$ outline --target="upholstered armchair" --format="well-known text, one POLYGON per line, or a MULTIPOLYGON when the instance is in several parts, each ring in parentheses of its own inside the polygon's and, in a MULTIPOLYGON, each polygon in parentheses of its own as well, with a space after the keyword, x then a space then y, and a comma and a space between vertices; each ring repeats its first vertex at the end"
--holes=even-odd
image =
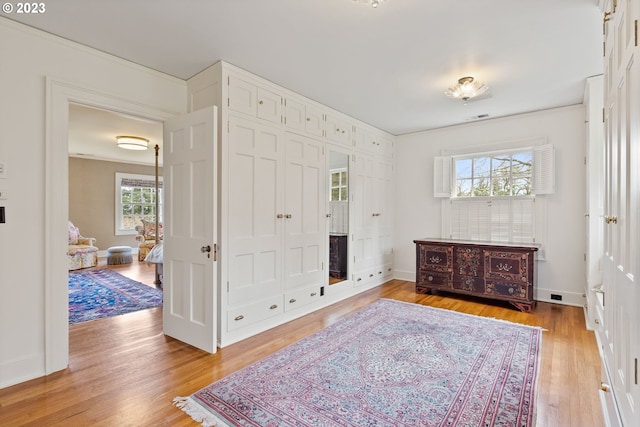
POLYGON ((98 249, 95 245, 96 238, 88 238, 82 236, 78 228, 70 220, 68 223, 68 250, 67 254, 68 260, 68 270, 74 270, 97 266, 98 262, 98 249))
MULTIPOLYGON (((135 229, 138 233, 136 239, 138 242, 138 260, 143 262, 149 251, 156 245, 156 237, 155 222, 152 222, 142 219, 142 224, 136 226, 135 229)), ((158 223, 159 235, 159 239, 162 240, 163 234, 163 228, 162 223, 158 223)))

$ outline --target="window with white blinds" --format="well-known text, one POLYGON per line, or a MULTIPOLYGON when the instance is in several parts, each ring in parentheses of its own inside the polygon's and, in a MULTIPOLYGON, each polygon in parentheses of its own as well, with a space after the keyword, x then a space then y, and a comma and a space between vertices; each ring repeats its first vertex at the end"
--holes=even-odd
POLYGON ((497 242, 517 242, 528 243, 536 241, 535 210, 535 197, 506 197, 504 198, 484 198, 480 199, 466 198, 453 198, 449 200, 450 206, 450 237, 455 239, 478 240, 497 242))
MULTIPOLYGON (((544 243, 546 231, 546 201, 543 195, 555 192, 554 150, 552 145, 544 144, 532 147, 477 153, 460 153, 454 156, 443 156, 434 158, 434 197, 442 197, 442 236, 455 239, 521 243, 544 243)), ((544 249, 539 254, 544 258, 544 249)))

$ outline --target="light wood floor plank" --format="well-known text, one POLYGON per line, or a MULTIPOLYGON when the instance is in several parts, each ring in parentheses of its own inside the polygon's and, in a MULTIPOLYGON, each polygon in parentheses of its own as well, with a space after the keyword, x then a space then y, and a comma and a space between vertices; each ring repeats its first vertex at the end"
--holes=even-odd
MULTIPOLYGON (((0 390, 0 426, 192 426, 197 424, 171 403, 175 396, 186 396, 209 384, 333 323, 379 298, 389 298, 537 326, 544 328, 537 403, 538 427, 599 427, 604 424, 598 394, 600 363, 594 333, 585 330, 583 312, 581 308, 539 302, 533 314, 522 313, 506 305, 485 303, 481 300, 456 296, 415 294, 413 282, 394 280, 382 286, 223 349, 211 355, 163 335, 161 308, 151 309, 112 318, 77 324, 70 327, 70 365, 65 371, 0 390)), ((153 267, 135 262, 130 265, 113 267, 119 272, 149 284, 153 284, 153 267)))

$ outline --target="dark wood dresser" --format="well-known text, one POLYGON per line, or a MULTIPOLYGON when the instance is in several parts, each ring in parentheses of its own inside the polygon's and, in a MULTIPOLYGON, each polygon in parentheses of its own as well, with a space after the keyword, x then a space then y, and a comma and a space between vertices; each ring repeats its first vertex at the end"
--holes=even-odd
POLYGON ((341 279, 346 279, 347 275, 347 234, 329 234, 329 273, 331 277, 341 279))
POLYGON ((429 293, 433 290, 437 290, 507 301, 524 312, 530 312, 535 308, 534 291, 536 284, 536 254, 539 248, 538 244, 516 244, 469 241, 446 239, 421 239, 413 241, 416 245, 416 293, 429 293))

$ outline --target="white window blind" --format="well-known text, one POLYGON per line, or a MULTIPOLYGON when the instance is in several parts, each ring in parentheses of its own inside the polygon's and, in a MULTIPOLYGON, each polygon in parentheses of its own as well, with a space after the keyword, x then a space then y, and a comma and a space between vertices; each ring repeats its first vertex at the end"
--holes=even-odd
POLYGON ((450 200, 450 237, 456 239, 493 241, 494 242, 515 242, 530 243, 536 241, 535 213, 535 197, 510 197, 508 198, 477 199, 471 198, 456 198, 450 200))

